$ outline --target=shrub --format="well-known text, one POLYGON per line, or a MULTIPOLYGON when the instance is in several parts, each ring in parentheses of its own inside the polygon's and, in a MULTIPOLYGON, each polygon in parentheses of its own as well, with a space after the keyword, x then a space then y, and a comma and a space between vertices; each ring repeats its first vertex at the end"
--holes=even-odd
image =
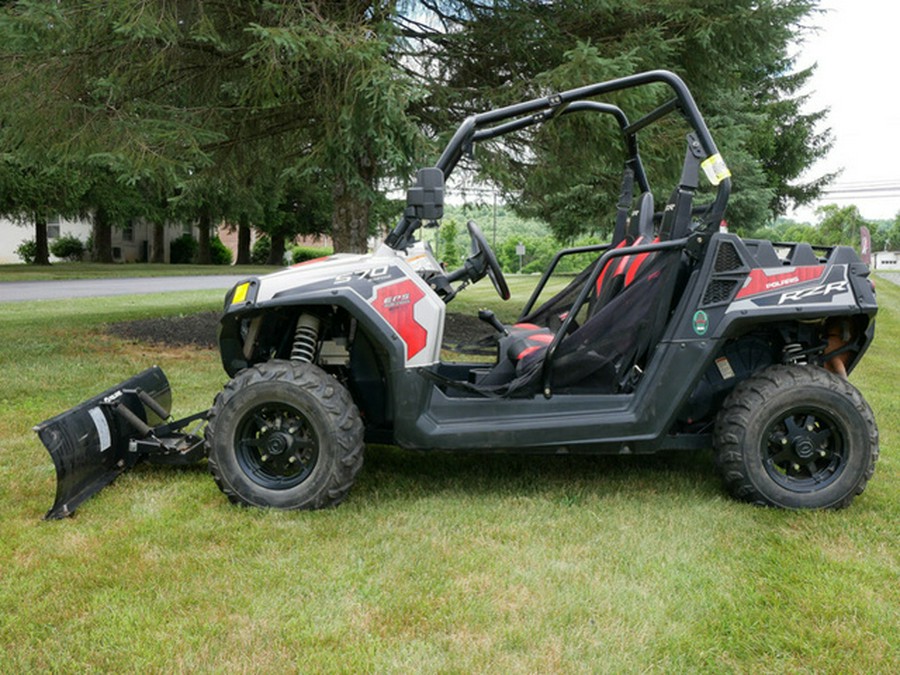
POLYGON ((212 265, 232 265, 233 257, 231 250, 227 248, 218 236, 212 238, 210 244, 212 265))
POLYGON ((252 248, 251 255, 251 262, 254 264, 258 264, 262 265, 267 263, 271 247, 271 243, 269 237, 264 236, 257 239, 252 248))
POLYGON ((298 245, 291 248, 291 259, 293 264, 299 263, 323 257, 329 256, 333 254, 333 249, 326 247, 311 247, 298 245))
POLYGON ((185 234, 170 242, 170 264, 189 264, 194 261, 198 248, 198 244, 191 234, 185 234))
POLYGON ((33 264, 37 254, 37 244, 35 240, 23 240, 19 246, 15 250, 16 254, 27 264, 33 264))
POLYGON ((86 251, 84 243, 77 237, 71 234, 67 234, 56 239, 50 243, 50 252, 56 257, 71 262, 79 262, 83 260, 86 251))
POLYGON ((438 254, 441 261, 445 264, 448 269, 455 269, 461 266, 467 255, 465 246, 461 241, 460 228, 454 219, 448 219, 443 222, 439 230, 439 249, 438 254))

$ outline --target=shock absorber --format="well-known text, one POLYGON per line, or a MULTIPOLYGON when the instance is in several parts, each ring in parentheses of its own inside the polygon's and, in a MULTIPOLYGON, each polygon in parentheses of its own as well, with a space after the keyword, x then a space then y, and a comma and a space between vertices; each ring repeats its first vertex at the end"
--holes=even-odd
POLYGON ((295 330, 295 335, 290 358, 293 361, 312 363, 316 352, 320 322, 319 318, 312 314, 302 314, 298 319, 295 330))
POLYGON ((783 363, 797 365, 807 365, 807 352, 800 343, 794 342, 785 345, 782 351, 782 355, 783 363))

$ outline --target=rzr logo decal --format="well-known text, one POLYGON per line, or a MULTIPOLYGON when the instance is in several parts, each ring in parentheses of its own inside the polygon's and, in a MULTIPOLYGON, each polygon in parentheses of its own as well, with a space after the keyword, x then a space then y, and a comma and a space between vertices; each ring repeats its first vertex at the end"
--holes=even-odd
POLYGON ((847 280, 842 280, 805 289, 784 293, 780 296, 777 304, 780 305, 786 302, 797 302, 811 298, 828 296, 837 293, 845 292, 849 290, 849 286, 847 280))
POLYGON ((798 266, 777 272, 756 269, 750 271, 744 284, 727 311, 747 311, 757 308, 770 307, 795 308, 800 305, 808 305, 853 303, 853 291, 848 275, 847 265, 839 265, 798 266))

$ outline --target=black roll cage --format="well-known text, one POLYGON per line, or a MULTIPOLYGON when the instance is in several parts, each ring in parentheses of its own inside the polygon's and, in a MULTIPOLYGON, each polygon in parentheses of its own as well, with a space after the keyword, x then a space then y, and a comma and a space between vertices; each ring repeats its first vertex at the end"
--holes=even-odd
MULTIPOLYGON (((706 124, 687 86, 676 74, 664 70, 656 70, 581 87, 467 117, 454 134, 434 167, 420 171, 417 187, 431 191, 436 187, 433 176, 426 182, 423 173, 440 171, 439 188, 442 200, 443 178, 450 175, 464 154, 473 144, 549 121, 569 113, 587 111, 613 115, 618 123, 623 135, 628 155, 625 166, 633 171, 635 180, 642 191, 650 191, 650 186, 638 151, 637 132, 678 109, 691 128, 700 153, 707 159, 718 155, 718 150, 706 124), (673 92, 675 96, 631 124, 621 108, 612 104, 586 100, 601 95, 644 86, 656 83, 666 84, 673 92)), ((394 249, 405 249, 411 242, 412 233, 421 225, 421 211, 414 206, 408 196, 407 207, 400 221, 384 242, 394 249)), ((718 184, 715 198, 707 210, 708 223, 717 224, 723 217, 731 189, 731 179, 725 176, 718 184)))

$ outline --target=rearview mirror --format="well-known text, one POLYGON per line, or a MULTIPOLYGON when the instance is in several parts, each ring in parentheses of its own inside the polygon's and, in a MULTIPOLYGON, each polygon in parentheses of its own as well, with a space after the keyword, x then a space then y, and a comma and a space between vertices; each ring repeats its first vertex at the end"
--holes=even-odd
POLYGON ((407 190, 407 207, 411 207, 415 218, 423 221, 438 220, 443 217, 443 199, 444 177, 441 169, 435 167, 423 168, 418 171, 415 185, 407 190))

